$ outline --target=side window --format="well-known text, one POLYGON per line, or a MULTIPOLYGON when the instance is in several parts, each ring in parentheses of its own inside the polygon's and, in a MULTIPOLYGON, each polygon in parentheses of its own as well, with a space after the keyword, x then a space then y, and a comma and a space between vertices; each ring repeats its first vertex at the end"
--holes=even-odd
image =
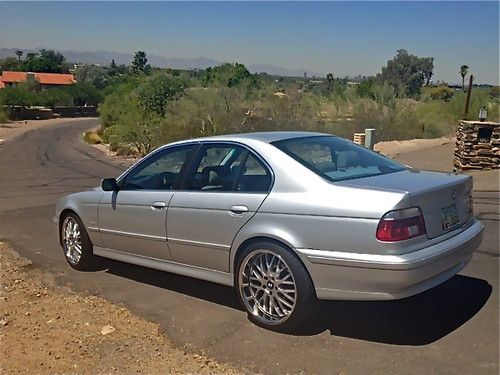
POLYGON ((198 157, 198 161, 189 178, 186 186, 188 190, 215 191, 234 191, 236 179, 241 168, 237 162, 246 151, 241 147, 234 145, 207 145, 202 148, 198 157))
POLYGON ((241 171, 238 181, 237 185, 236 190, 242 192, 268 192, 271 184, 271 176, 268 170, 256 157, 249 153, 244 165, 241 171))
POLYGON ((190 157, 194 146, 185 146, 161 152, 147 160, 129 173, 122 184, 122 189, 127 190, 173 190, 178 186, 184 166, 190 157))
POLYGON ((188 190, 209 191, 268 192, 271 182, 271 177, 270 173, 257 158, 244 148, 240 146, 227 144, 218 144, 214 145, 207 145, 202 148, 196 164, 191 172, 186 186, 188 190))

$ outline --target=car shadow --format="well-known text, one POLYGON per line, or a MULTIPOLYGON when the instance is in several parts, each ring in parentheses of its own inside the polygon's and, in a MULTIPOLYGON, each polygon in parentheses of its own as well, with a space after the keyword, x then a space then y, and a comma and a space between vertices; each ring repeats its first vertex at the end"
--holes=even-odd
MULTIPOLYGON (((418 295, 400 300, 388 301, 320 301, 318 311, 298 329, 286 333, 298 336, 313 336, 328 330, 331 335, 387 344, 417 346, 430 344, 451 333, 476 315, 487 302, 492 292, 492 286, 483 280, 460 275, 456 275, 446 282, 418 295)), ((187 277, 110 260, 106 260, 106 272, 142 283, 165 289, 242 311, 236 294, 233 288, 187 277)))
POLYGON ((492 293, 492 286, 483 280, 460 275, 456 275, 446 282, 420 294, 400 300, 386 301, 321 301, 318 313, 308 325, 295 333, 299 335, 310 335, 329 330, 332 335, 388 344, 417 346, 430 344, 444 337, 458 328, 476 315, 486 303, 492 293))
POLYGON ((109 273, 138 282, 165 289, 197 298, 242 311, 245 311, 239 304, 238 298, 233 288, 214 283, 172 273, 160 271, 140 266, 120 262, 108 259, 102 258, 102 265, 101 269, 109 273))

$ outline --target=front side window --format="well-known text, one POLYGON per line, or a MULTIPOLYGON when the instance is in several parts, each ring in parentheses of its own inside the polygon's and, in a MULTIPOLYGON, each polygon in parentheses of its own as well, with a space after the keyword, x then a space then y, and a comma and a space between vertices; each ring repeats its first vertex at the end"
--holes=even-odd
POLYGON ((177 188, 180 182, 181 174, 186 163, 189 159, 194 146, 186 146, 160 152, 146 160, 128 174, 122 183, 122 190, 172 190, 177 188))
POLYGON ((202 148, 198 157, 198 160, 187 179, 187 190, 212 191, 239 192, 267 192, 271 184, 271 175, 267 168, 250 152, 243 147, 237 145, 227 144, 218 144, 214 145, 207 145, 202 148))
POLYGON ((313 137, 295 138, 271 143, 275 146, 313 171, 323 177, 331 181, 338 181, 379 175, 396 172, 406 169, 406 167, 374 152, 364 147, 356 145, 342 138, 333 136, 315 136, 313 137))

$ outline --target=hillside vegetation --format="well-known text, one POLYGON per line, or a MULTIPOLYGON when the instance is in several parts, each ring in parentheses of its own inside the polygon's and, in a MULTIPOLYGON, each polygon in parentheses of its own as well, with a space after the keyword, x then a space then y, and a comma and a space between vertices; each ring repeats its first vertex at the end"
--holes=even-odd
MULTIPOLYGON (((151 68, 144 52, 137 52, 130 66, 118 66, 113 62, 107 67, 85 65, 76 69, 77 84, 65 89, 38 90, 27 83, 0 91, 0 101, 4 106, 17 105, 42 105, 51 106, 72 100, 76 105, 97 104, 102 127, 98 135, 115 150, 125 153, 146 154, 158 145, 181 139, 227 133, 282 130, 302 130, 332 133, 351 139, 354 132, 363 132, 365 128, 376 128, 377 140, 395 140, 439 137, 453 133, 458 120, 463 116, 466 94, 464 90, 449 88, 446 84, 431 85, 434 58, 414 56, 400 49, 376 77, 364 77, 355 83, 329 75, 325 78, 299 78, 270 76, 266 74, 250 74, 243 64, 225 64, 204 70, 183 70, 151 68)), ((480 108, 486 106, 489 114, 488 120, 499 121, 499 87, 473 87, 469 111, 470 118, 476 118, 480 108)), ((457 73, 463 76, 463 65, 457 73)))

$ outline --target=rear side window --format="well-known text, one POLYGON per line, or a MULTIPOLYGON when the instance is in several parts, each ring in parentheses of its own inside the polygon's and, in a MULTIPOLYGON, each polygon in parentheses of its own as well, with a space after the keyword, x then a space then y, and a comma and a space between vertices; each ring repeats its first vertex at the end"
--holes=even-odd
POLYGON ((271 175, 266 167, 252 154, 248 153, 248 155, 241 171, 236 190, 242 192, 265 192, 269 191, 271 184, 272 179, 271 175))
POLYGON ((406 167, 374 152, 364 147, 357 145, 342 138, 333 136, 316 136, 314 137, 295 138, 272 143, 273 145, 301 163, 317 174, 331 181, 339 181, 379 175, 396 172, 406 169, 406 167))
POLYGON ((268 169, 250 152, 245 148, 237 145, 227 144, 218 144, 214 145, 206 145, 202 147, 193 168, 187 179, 186 189, 208 192, 220 191, 218 192, 267 192, 271 184, 271 175, 268 169))

